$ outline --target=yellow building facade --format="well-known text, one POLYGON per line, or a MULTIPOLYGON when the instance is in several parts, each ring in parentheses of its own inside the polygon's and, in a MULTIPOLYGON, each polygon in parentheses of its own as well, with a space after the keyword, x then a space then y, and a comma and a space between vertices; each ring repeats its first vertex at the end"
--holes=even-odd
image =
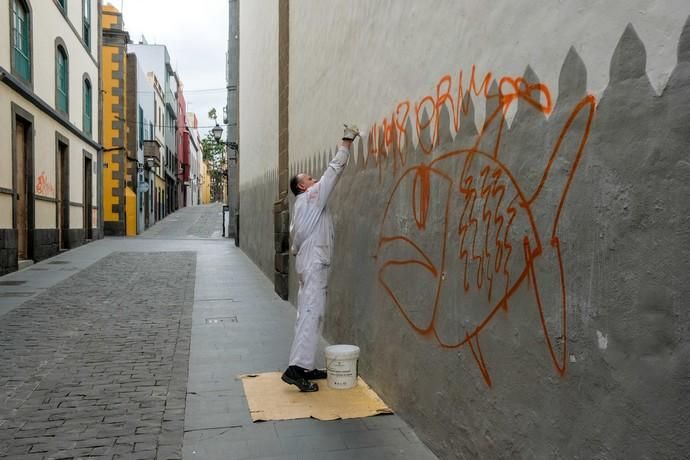
POLYGON ((103 202, 104 233, 108 235, 123 236, 135 236, 137 232, 136 217, 137 213, 136 194, 132 187, 133 180, 136 176, 136 158, 130 159, 127 151, 128 137, 136 126, 132 127, 126 118, 127 110, 127 46, 129 35, 123 28, 122 14, 114 7, 109 4, 103 7, 102 14, 103 39, 101 61, 101 68, 103 92, 103 202))
POLYGON ((200 187, 201 195, 201 204, 207 204, 211 203, 211 190, 210 177, 208 173, 208 161, 200 161, 199 178, 200 187))

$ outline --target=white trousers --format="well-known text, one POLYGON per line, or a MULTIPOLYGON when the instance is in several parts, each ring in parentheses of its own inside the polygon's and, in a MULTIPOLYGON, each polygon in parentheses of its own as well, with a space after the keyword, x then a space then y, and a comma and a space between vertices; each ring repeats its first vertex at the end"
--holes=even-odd
POLYGON ((305 369, 310 370, 315 368, 315 359, 319 341, 323 328, 329 268, 327 265, 316 264, 311 266, 301 274, 297 302, 297 316, 294 337, 290 353, 289 364, 299 366, 305 369))

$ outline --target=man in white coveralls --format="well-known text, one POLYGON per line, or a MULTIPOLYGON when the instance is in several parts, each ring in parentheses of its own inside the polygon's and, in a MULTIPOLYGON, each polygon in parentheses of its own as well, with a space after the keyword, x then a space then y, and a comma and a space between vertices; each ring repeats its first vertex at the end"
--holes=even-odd
POLYGON ((290 187, 296 198, 290 232, 293 240, 292 251, 296 256, 296 268, 299 278, 299 287, 297 303, 297 317, 294 336, 289 359, 289 366, 282 376, 282 381, 296 386, 303 392, 318 391, 318 385, 310 380, 326 379, 326 371, 315 368, 315 357, 322 329, 326 298, 328 276, 334 239, 333 223, 327 206, 329 198, 349 158, 352 142, 359 134, 357 127, 345 125, 341 146, 318 182, 306 173, 297 174, 290 180, 290 187))

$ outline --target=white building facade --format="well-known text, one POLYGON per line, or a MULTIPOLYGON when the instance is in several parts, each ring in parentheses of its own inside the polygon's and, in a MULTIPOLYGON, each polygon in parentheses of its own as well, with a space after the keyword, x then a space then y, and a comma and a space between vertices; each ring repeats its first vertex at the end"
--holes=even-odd
POLYGON ((26 264, 53 256, 61 250, 73 248, 102 235, 100 204, 100 164, 101 148, 99 126, 100 87, 99 62, 99 14, 101 6, 99 0, 7 0, 0 7, 0 24, 11 25, 0 32, 0 274, 12 271, 26 264))
POLYGON ((163 93, 164 105, 159 107, 162 111, 157 119, 157 123, 163 131, 164 137, 161 162, 165 180, 163 210, 163 217, 177 209, 178 197, 178 158, 176 133, 177 105, 178 78, 172 66, 170 56, 165 45, 148 43, 142 38, 141 42, 128 45, 128 52, 136 54, 139 64, 147 74, 152 71, 158 80, 163 93))
POLYGON ((152 122, 149 126, 150 130, 150 138, 144 142, 149 144, 145 148, 145 158, 148 168, 148 179, 150 186, 150 222, 154 223, 162 219, 165 215, 166 191, 166 182, 164 169, 165 143, 165 111, 164 92, 156 73, 152 71, 147 73, 147 79, 153 89, 153 93, 152 122))

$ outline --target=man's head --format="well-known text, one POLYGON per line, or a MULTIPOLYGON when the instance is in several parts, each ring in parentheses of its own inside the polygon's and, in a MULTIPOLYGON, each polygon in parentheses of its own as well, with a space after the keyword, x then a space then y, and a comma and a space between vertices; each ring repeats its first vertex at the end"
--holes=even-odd
POLYGON ((294 176, 290 181, 290 188, 294 195, 296 196, 304 192, 316 183, 312 176, 304 173, 301 173, 294 176))

